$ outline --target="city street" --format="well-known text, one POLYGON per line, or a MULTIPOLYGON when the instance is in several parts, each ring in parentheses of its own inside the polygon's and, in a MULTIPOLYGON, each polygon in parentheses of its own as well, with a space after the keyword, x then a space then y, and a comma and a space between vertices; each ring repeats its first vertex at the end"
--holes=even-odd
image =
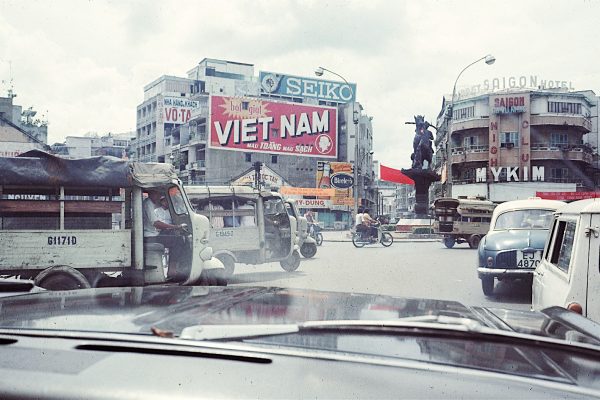
MULTIPOLYGON (((355 292, 369 292, 388 295, 429 298, 459 301, 466 305, 478 305, 526 310, 530 309, 531 289, 521 282, 514 283, 502 282, 496 284, 496 296, 488 299, 483 295, 480 282, 476 273, 476 250, 470 249, 467 244, 456 245, 453 249, 447 249, 441 242, 398 240, 389 248, 385 248, 378 244, 356 249, 351 242, 339 242, 325 241, 313 259, 303 259, 298 270, 292 273, 284 272, 277 262, 256 266, 237 264, 235 274, 230 280, 230 285, 266 285, 283 287, 355 292)), ((326 232, 331 236, 334 232, 326 232)))

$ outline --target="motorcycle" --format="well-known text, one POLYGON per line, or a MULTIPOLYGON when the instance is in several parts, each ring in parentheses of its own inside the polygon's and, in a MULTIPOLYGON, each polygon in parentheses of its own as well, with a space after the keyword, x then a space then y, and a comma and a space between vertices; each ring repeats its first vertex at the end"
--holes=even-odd
POLYGON ((366 230, 361 232, 355 232, 352 237, 352 242, 355 247, 360 248, 364 247, 365 245, 369 245, 373 244, 380 243, 385 247, 390 247, 393 243, 393 238, 391 233, 382 231, 381 224, 373 224, 372 226, 377 227, 377 237, 371 237, 370 230, 366 230))
POLYGON ((323 236, 321 232, 320 231, 321 229, 319 225, 315 224, 310 224, 309 231, 309 236, 313 238, 318 246, 321 246, 323 242, 323 236))

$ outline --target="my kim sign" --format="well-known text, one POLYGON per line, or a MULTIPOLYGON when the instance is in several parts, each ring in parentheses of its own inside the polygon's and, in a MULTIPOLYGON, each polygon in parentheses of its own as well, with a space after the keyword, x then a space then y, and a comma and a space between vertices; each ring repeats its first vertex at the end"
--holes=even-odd
POLYGON ((210 134, 209 147, 216 149, 277 154, 284 154, 330 158, 337 158, 337 109, 332 107, 317 106, 293 103, 267 101, 255 98, 211 96, 210 105, 210 134))

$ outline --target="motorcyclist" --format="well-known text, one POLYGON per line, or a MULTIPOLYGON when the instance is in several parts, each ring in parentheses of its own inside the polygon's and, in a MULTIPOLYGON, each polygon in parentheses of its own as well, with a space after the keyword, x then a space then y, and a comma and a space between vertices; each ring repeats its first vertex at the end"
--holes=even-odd
POLYGON ((377 239, 378 235, 378 229, 377 227, 378 221, 369 216, 369 209, 365 209, 362 214, 362 216, 363 224, 367 225, 369 233, 370 239, 373 240, 377 239))

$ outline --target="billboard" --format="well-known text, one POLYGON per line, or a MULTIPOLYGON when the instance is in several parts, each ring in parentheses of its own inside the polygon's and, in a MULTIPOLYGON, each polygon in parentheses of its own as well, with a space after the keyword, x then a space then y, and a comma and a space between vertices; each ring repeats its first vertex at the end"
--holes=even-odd
POLYGON ((328 158, 337 158, 338 137, 337 132, 337 109, 333 107, 317 106, 294 103, 276 102, 256 98, 211 96, 210 103, 210 115, 209 148, 227 150, 328 158))
POLYGON ((186 123, 191 119, 193 113, 200 108, 200 101, 190 100, 185 98, 169 97, 163 97, 163 123, 169 123, 178 125, 186 123))
POLYGON ((261 93, 268 95, 270 94, 294 97, 307 97, 325 101, 331 101, 339 103, 354 102, 356 97, 356 84, 343 82, 318 79, 260 71, 259 76, 261 93))
POLYGON ((319 161, 317 164, 316 183, 316 187, 324 189, 330 188, 335 190, 335 193, 332 199, 333 204, 340 205, 349 205, 353 204, 353 188, 354 184, 353 167, 352 163, 344 162, 335 162, 319 161))

